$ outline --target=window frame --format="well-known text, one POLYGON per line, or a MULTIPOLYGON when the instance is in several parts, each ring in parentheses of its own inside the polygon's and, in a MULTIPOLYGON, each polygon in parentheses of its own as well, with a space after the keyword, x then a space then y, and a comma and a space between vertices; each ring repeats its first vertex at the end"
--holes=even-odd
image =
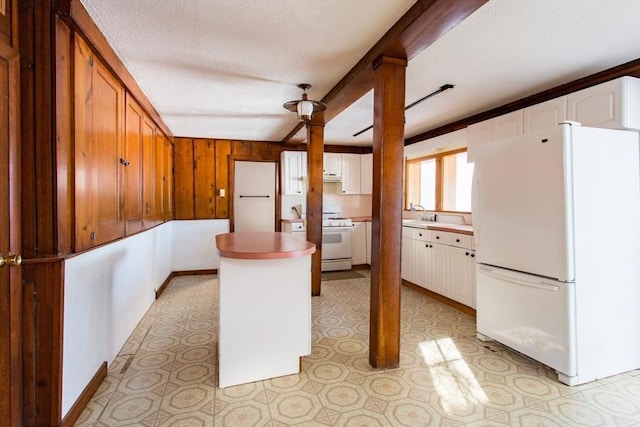
POLYGON ((405 160, 404 172, 405 180, 404 184, 403 205, 405 211, 409 211, 408 200, 408 193, 410 177, 409 170, 410 165, 430 160, 435 159, 435 166, 436 170, 435 175, 435 212, 442 213, 448 212, 457 213, 471 214, 471 211, 447 211, 443 210, 443 174, 444 176, 443 158, 451 155, 455 155, 463 152, 467 152, 467 147, 461 148, 420 157, 405 160))

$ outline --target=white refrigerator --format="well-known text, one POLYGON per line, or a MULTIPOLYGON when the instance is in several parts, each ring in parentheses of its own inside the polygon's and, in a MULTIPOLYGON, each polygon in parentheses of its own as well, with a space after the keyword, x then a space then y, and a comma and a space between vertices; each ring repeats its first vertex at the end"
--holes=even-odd
POLYGON ((513 138, 495 141, 478 147, 475 160, 473 217, 477 260, 477 331, 479 339, 498 341, 556 370, 560 381, 569 385, 576 385, 635 369, 640 368, 640 164, 639 135, 635 132, 581 127, 576 124, 564 123, 559 125, 513 138))

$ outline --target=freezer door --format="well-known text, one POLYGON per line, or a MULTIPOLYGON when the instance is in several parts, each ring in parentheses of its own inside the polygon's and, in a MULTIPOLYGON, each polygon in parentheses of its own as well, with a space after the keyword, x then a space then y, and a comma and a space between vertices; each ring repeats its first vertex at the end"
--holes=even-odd
POLYGON ((496 268, 478 265, 477 278, 477 330, 479 338, 489 337, 534 359, 570 377, 577 375, 576 357, 575 296, 575 283, 567 283, 496 268))
POLYGON ((561 125, 509 139, 499 140, 477 147, 474 171, 474 229, 478 262, 565 281, 573 281, 572 227, 570 223, 571 209, 569 192, 571 187, 567 182, 571 174, 566 172, 565 159, 569 157, 569 143, 563 134, 570 125, 561 125))

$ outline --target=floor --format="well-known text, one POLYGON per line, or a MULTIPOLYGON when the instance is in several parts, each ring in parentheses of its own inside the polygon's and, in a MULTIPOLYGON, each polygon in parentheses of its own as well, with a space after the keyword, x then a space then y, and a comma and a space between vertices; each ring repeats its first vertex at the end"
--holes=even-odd
POLYGON ((217 276, 186 276, 174 278, 162 296, 155 302, 110 367, 109 374, 79 419, 77 426, 423 426, 640 426, 640 370, 575 387, 567 387, 558 382, 553 371, 497 344, 482 343, 475 338, 475 322, 473 318, 406 288, 402 289, 402 332, 400 368, 388 370, 374 370, 368 363, 369 276, 367 271, 357 271, 365 277, 322 282, 322 296, 313 298, 312 355, 303 358, 301 374, 222 389, 215 387, 216 329, 214 309, 217 296, 217 276))

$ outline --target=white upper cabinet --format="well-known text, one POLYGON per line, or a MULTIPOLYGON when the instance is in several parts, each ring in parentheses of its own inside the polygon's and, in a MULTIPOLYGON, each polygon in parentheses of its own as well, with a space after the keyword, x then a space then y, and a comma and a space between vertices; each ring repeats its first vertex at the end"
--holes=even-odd
POLYGON ((338 180, 341 176, 342 172, 342 155, 335 153, 324 153, 323 158, 323 174, 325 179, 334 179, 338 180))
POLYGON ((491 120, 493 129, 493 139, 498 140, 513 137, 523 133, 523 110, 518 110, 495 118, 491 120))
POLYGON ((478 145, 490 142, 494 140, 516 136, 523 133, 523 111, 519 110, 513 112, 474 124, 467 127, 467 162, 474 162, 474 157, 475 149, 478 145))
POLYGON ((373 157, 373 153, 365 154, 360 156, 360 190, 361 194, 372 194, 372 177, 373 167, 372 163, 373 157))
POLYGON ((584 126, 619 129, 640 129, 640 79, 631 77, 623 77, 575 92, 567 96, 568 111, 567 116, 568 120, 579 122, 584 126))
POLYGON ((361 169, 360 165, 361 163, 359 154, 342 154, 341 162, 342 194, 360 194, 360 177, 361 169))
POLYGON ((524 123, 523 132, 526 133, 556 125, 566 120, 567 101, 567 97, 560 97, 528 107, 524 109, 524 123))
POLYGON ((584 126, 604 128, 640 130, 640 78, 625 76, 560 97, 491 119, 471 125, 467 127, 467 162, 473 162, 475 149, 479 144, 514 136, 552 126, 566 120, 578 122, 584 126))
POLYGON ((307 169, 306 152, 298 151, 284 151, 281 155, 283 191, 283 194, 288 195, 295 195, 304 194, 306 191, 306 185, 305 180, 307 173, 307 169))

